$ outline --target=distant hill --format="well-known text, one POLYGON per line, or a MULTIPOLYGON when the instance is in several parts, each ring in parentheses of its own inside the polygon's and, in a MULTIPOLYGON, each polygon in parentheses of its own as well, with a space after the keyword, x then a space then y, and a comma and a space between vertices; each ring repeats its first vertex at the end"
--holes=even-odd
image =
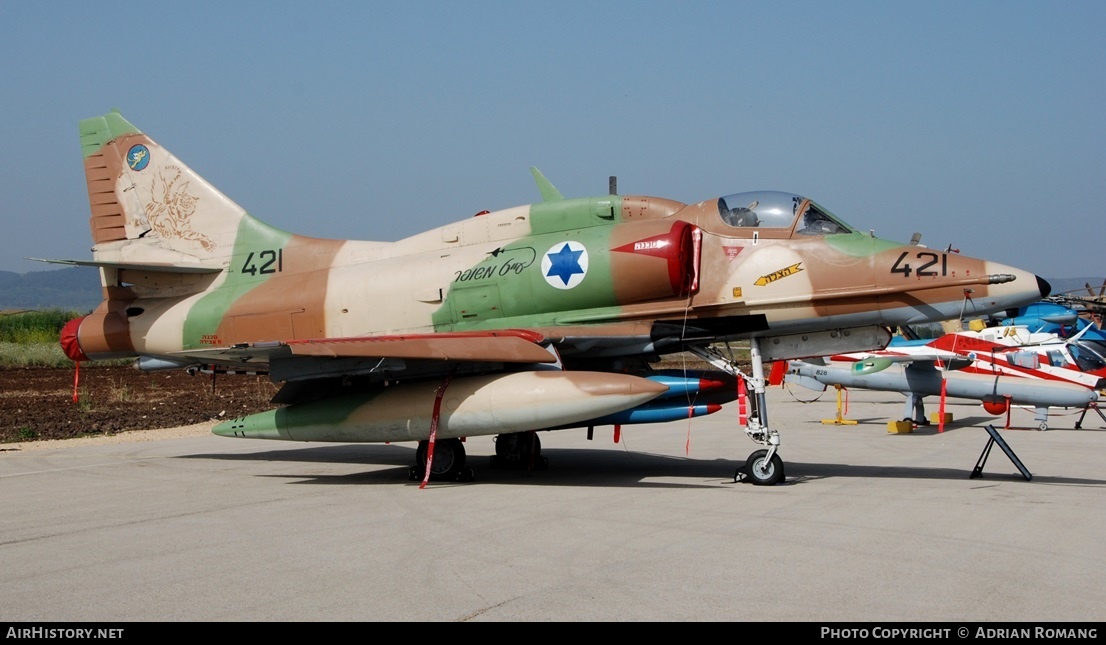
POLYGON ((1063 294, 1078 297, 1087 297, 1091 295, 1085 286, 1089 285, 1096 297, 1103 288, 1104 282, 1103 278, 1099 277, 1084 277, 1080 278, 1067 278, 1047 279, 1052 287, 1052 295, 1063 294))
POLYGON ((22 274, 0 270, 0 310, 25 309, 60 309, 86 312, 95 308, 102 298, 98 270, 92 267, 72 267, 63 269, 33 272, 22 274))
MULTIPOLYGON (((22 274, 0 271, 0 310, 15 309, 47 309, 56 308, 84 312, 95 308, 102 298, 98 270, 92 267, 71 267, 63 269, 41 271, 22 274)), ((1051 285, 1053 294, 1072 292, 1071 295, 1082 296, 1088 295, 1085 286, 1090 283, 1096 295, 1103 284, 1102 277, 1078 277, 1074 278, 1046 278, 1051 285)))

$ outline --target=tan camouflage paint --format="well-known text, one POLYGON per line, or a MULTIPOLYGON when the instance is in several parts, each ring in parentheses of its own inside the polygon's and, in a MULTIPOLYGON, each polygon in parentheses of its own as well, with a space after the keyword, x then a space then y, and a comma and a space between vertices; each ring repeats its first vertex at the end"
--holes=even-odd
POLYGON ((722 316, 763 316, 769 327, 753 333, 767 335, 846 325, 889 324, 947 317, 965 303, 969 313, 1029 302, 1040 296, 1032 274, 968 257, 900 245, 861 234, 803 237, 786 228, 739 229, 721 222, 717 198, 691 204, 647 196, 604 196, 577 208, 573 201, 511 208, 470 218, 393 243, 317 239, 284 233, 260 223, 116 113, 99 117, 106 125, 82 123, 95 261, 103 267, 106 301, 80 328, 80 343, 93 358, 129 352, 158 356, 245 343, 440 331, 443 314, 459 329, 533 328, 552 339, 579 336, 616 338, 625 333, 646 337, 653 320, 707 320, 722 316), (575 294, 586 295, 585 287, 557 292, 547 288, 536 266, 542 255, 575 238, 587 240, 596 262, 585 285, 604 278, 611 295, 592 289, 587 306, 573 306, 575 294), (892 272, 897 260, 920 253, 941 256, 942 274, 919 278, 892 272), (513 276, 499 260, 519 247, 531 248, 526 271, 513 276), (557 297, 568 305, 550 313, 524 311, 557 297), (1004 284, 986 285, 988 274, 1011 274, 1018 279, 1004 284), (200 273, 173 272, 175 264, 200 273), (120 279, 142 277, 124 287, 120 279))

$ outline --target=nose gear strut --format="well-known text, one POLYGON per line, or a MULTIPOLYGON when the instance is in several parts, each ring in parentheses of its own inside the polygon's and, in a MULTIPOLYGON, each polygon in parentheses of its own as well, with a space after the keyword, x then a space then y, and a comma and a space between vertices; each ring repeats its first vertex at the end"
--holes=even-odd
POLYGON ((783 460, 778 455, 780 440, 778 432, 769 428, 767 419, 766 386, 762 359, 758 339, 750 338, 750 348, 751 376, 742 372, 732 358, 710 345, 689 346, 688 350, 718 368, 738 378, 753 395, 749 400, 749 412, 743 429, 749 438, 766 447, 752 453, 743 465, 735 471, 734 482, 748 481, 756 485, 774 485, 785 480, 783 460))

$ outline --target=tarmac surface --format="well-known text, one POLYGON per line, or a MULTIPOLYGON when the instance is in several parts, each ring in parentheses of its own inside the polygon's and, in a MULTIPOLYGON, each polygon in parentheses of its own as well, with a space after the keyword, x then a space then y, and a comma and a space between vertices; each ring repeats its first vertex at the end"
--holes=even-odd
POLYGON ((737 403, 710 417, 664 424, 624 427, 616 444, 611 427, 597 428, 591 442, 583 429, 540 434, 549 469, 530 473, 490 468, 492 437, 470 437, 465 445, 477 479, 470 483, 431 482, 425 489, 407 478, 415 444, 307 444, 221 438, 209 434, 104 445, 64 442, 50 449, 0 452, 0 613, 6 621, 467 621, 1002 622, 1094 623, 1106 620, 1106 466, 1106 423, 1093 412, 1074 430, 1076 415, 1052 415, 1049 431, 1036 431, 1031 411, 1013 410, 1011 430, 975 403, 949 402, 952 424, 890 434, 887 421, 901 418, 904 402, 900 394, 849 391, 843 416, 857 425, 822 423, 837 416, 833 389, 821 395, 802 389, 770 389, 769 420, 781 432, 786 481, 772 488, 734 482, 734 472, 758 446, 737 427, 737 403), (987 454, 980 477, 971 477, 989 442, 986 424, 993 424, 1032 476, 1027 479, 997 445, 987 454))

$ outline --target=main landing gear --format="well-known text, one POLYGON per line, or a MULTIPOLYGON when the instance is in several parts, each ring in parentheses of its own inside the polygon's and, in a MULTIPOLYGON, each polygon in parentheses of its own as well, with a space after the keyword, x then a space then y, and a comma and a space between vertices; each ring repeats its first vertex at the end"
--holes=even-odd
MULTIPOLYGON (((528 472, 546 470, 548 466, 548 459, 541 455, 541 441, 536 431, 499 434, 495 438, 495 454, 491 459, 491 468, 520 469, 528 472)), ((430 479, 436 481, 472 482, 476 479, 472 468, 466 466, 466 453, 463 442, 456 438, 436 440, 431 464, 430 479)), ((429 440, 421 440, 417 445, 415 465, 410 467, 409 476, 410 481, 423 480, 429 451, 429 440)))
MULTIPOLYGON (((475 477, 473 469, 465 466, 466 458, 466 452, 462 441, 457 438, 449 438, 436 441, 431 462, 430 480, 468 482, 473 481, 475 477)), ((416 454, 415 465, 410 468, 409 478, 412 482, 424 479, 429 448, 429 441, 423 440, 418 443, 416 454)))
POLYGON ((546 470, 548 466, 548 459, 541 455, 541 443, 537 431, 515 432, 495 436, 495 454, 491 459, 491 467, 496 468, 505 468, 523 469, 528 472, 536 470, 546 470))
POLYGON ((747 418, 743 409, 742 417, 745 422, 744 430, 753 441, 766 447, 752 453, 734 475, 734 482, 747 481, 755 485, 774 485, 785 481, 784 463, 778 454, 780 440, 778 432, 768 428, 767 419, 766 391, 763 365, 758 340, 753 337, 750 342, 751 377, 740 371, 733 360, 709 346, 691 346, 689 350, 715 366, 737 377, 741 386, 753 392, 748 398, 749 408, 747 418))

